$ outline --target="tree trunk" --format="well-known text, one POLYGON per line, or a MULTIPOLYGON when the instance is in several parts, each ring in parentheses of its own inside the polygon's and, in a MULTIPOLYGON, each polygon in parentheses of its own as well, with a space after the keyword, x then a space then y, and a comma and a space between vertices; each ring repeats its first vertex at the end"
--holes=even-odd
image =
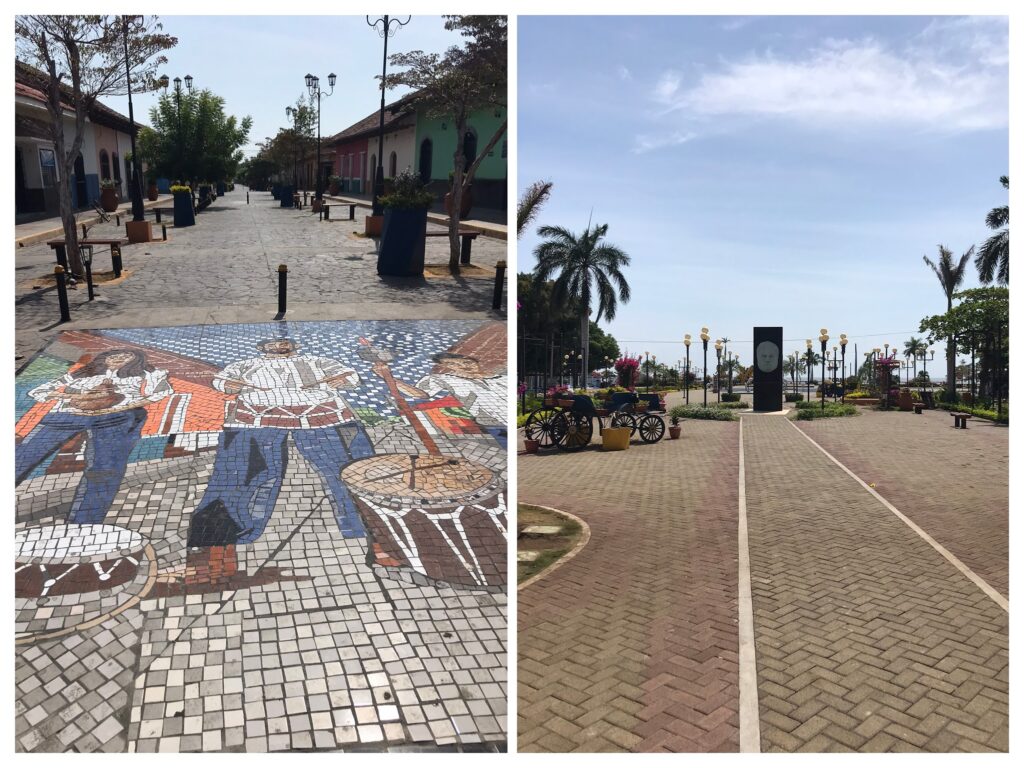
POLYGON ((456 137, 456 146, 453 158, 453 174, 451 188, 452 202, 448 225, 450 252, 449 268, 453 276, 460 273, 460 240, 458 234, 461 218, 461 203, 463 195, 463 173, 465 164, 464 149, 464 141, 468 120, 467 116, 464 112, 456 117, 455 123, 456 137))
POLYGON ((582 361, 583 365, 581 374, 583 378, 584 388, 586 388, 587 379, 589 372, 589 302, 585 300, 581 320, 581 331, 582 361))
MULTIPOLYGON (((947 402, 953 403, 957 402, 957 396, 955 380, 956 350, 956 340, 955 336, 951 334, 947 340, 946 359, 947 376, 946 385, 946 398, 947 402)), ((953 307, 952 296, 949 296, 947 312, 951 312, 953 307)))

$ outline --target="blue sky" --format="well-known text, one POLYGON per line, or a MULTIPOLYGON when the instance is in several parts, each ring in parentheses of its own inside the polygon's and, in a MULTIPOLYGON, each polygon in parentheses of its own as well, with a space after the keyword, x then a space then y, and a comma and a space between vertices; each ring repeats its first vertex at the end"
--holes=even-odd
MULTIPOLYGON (((921 255, 936 259, 939 242, 960 254, 989 235, 983 220, 989 209, 1008 200, 998 176, 1008 173, 1008 29, 1004 18, 854 17, 519 17, 519 183, 522 188, 538 178, 554 181, 553 193, 537 222, 582 231, 590 220, 609 224, 608 239, 633 257, 627 275, 634 297, 606 327, 632 352, 649 352, 672 364, 683 356, 682 336, 708 325, 712 338, 728 336, 744 364, 750 364, 753 325, 783 325, 786 353, 799 350, 825 326, 834 340, 844 332, 860 351, 887 343, 901 346, 924 316, 945 311, 945 297, 921 255)), ((533 230, 519 241, 519 270, 531 270, 538 238, 533 230)), ((929 372, 942 375, 944 348, 937 343, 929 372)), ((963 288, 979 285, 971 263, 963 288)))
MULTIPOLYGON (((255 144, 289 124, 284 109, 306 93, 304 78, 307 71, 320 77, 322 90, 330 91, 326 76, 333 71, 339 77, 334 95, 321 101, 321 135, 330 137, 379 108, 380 94, 374 77, 381 74, 383 39, 367 25, 365 16, 160 16, 165 32, 179 38, 178 46, 167 52, 168 63, 160 69, 171 79, 192 74, 195 88, 208 88, 226 99, 226 111, 240 118, 250 114, 254 120, 247 154, 254 154, 255 144)), ((457 33, 444 30, 441 16, 415 16, 389 40, 389 53, 417 50, 440 53, 463 40, 457 33)), ((157 94, 149 93, 133 97, 137 120, 147 123, 150 109, 157 101, 157 94)), ((128 115, 127 97, 102 99, 108 106, 128 115)), ((400 97, 407 89, 388 90, 388 102, 400 97)))

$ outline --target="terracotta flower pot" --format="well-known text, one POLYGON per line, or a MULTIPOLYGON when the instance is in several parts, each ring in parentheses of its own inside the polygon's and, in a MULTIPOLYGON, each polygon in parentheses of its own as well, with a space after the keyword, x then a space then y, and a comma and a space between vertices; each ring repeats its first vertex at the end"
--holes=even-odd
POLYGON ((675 426, 670 426, 669 429, 670 439, 679 439, 681 431, 681 426, 677 425, 675 426))
POLYGON ((117 190, 114 188, 102 188, 100 197, 102 206, 105 212, 113 212, 117 210, 118 200, 117 190))
POLYGON ((150 183, 147 188, 147 199, 150 201, 156 201, 159 197, 159 193, 157 185, 154 183, 150 183))
POLYGON ((538 453, 540 445, 539 440, 525 439, 524 441, 524 445, 526 453, 534 454, 538 453))

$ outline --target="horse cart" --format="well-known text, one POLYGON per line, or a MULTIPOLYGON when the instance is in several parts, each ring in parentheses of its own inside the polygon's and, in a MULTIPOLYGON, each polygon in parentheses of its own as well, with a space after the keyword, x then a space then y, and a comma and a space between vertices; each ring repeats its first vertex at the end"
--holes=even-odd
POLYGON ((595 421, 599 435, 607 427, 630 429, 630 438, 638 435, 643 443, 655 443, 661 440, 665 433, 664 413, 665 407, 658 394, 612 393, 610 399, 598 404, 588 395, 566 395, 560 398, 546 398, 545 404, 529 413, 524 429, 526 439, 536 440, 541 448, 556 448, 566 451, 578 451, 587 446, 593 437, 595 421))

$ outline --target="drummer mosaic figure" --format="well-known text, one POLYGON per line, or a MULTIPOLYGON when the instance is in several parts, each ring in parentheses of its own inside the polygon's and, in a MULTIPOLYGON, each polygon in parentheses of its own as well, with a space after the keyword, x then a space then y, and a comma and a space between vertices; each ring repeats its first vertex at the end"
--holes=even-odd
POLYGON ((164 399, 173 393, 167 378, 167 371, 150 366, 141 352, 130 349, 113 349, 98 354, 88 362, 60 377, 32 389, 28 394, 36 401, 54 404, 16 448, 16 485, 27 479, 35 469, 77 434, 85 433, 85 467, 71 505, 68 521, 77 524, 102 523, 125 475, 130 454, 139 441, 146 418, 145 405, 164 399))
POLYGON ((287 461, 287 439, 290 434, 299 453, 317 469, 330 492, 327 496, 342 534, 347 537, 365 537, 365 531, 350 494, 340 479, 340 471, 354 460, 372 455, 373 450, 365 431, 340 391, 360 384, 356 370, 330 358, 300 354, 298 344, 289 338, 265 339, 256 345, 260 356, 229 364, 213 378, 213 387, 236 398, 228 403, 212 475, 189 528, 188 547, 201 549, 190 551, 186 579, 197 572, 204 580, 230 576, 236 571, 234 545, 253 542, 261 536, 269 522, 283 482, 287 461))

